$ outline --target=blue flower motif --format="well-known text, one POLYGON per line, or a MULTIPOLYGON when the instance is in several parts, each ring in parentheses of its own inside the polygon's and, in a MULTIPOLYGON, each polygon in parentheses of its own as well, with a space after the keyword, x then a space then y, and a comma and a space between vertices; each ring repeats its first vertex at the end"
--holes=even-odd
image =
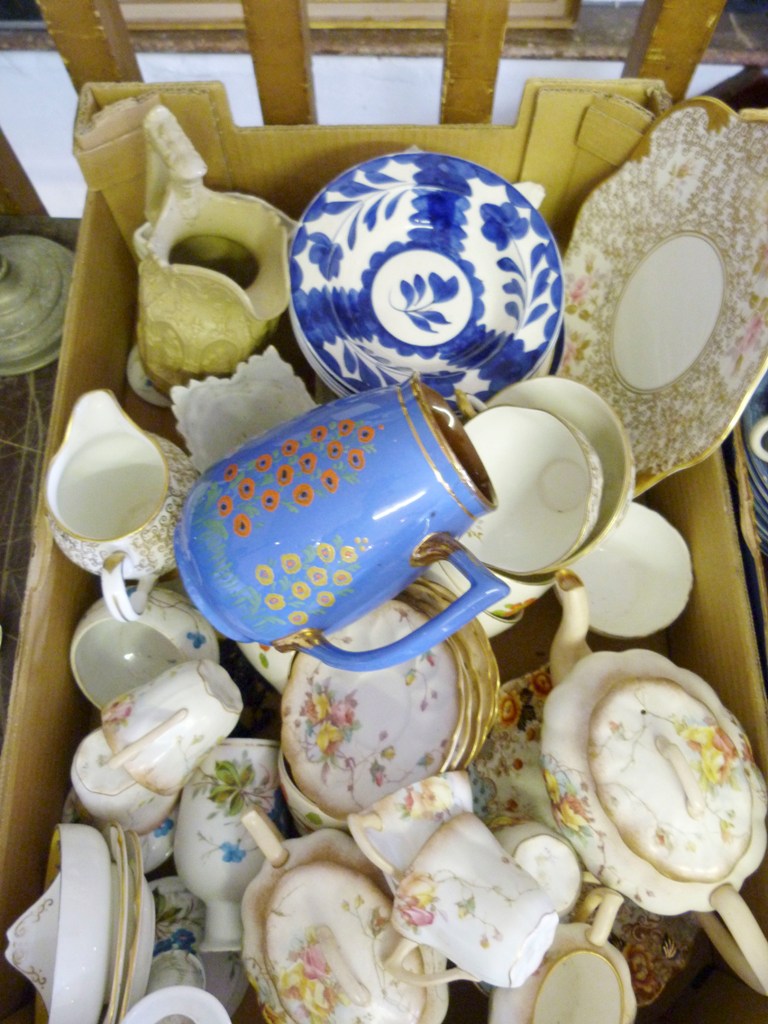
POLYGON ((339 274, 341 260, 343 256, 343 250, 341 246, 333 241, 325 234, 321 232, 315 232, 307 236, 310 243, 309 258, 311 262, 317 265, 324 278, 329 281, 339 274))
POLYGON ((433 271, 426 282, 421 274, 416 274, 412 283, 404 279, 400 281, 400 290, 406 304, 403 308, 394 305, 393 308, 405 313, 416 327, 421 330, 434 333, 433 324, 446 325, 450 323, 443 313, 433 307, 451 300, 457 294, 459 286, 458 278, 454 275, 445 280, 433 271))
POLYGON ((522 239, 530 229, 530 221, 528 217, 522 215, 516 206, 509 201, 498 205, 486 203, 481 205, 480 210, 483 221, 482 234, 501 251, 507 247, 512 241, 522 239))
POLYGON ((246 857, 246 851, 241 848, 239 844, 235 844, 228 842, 224 842, 218 847, 222 852, 222 858, 225 863, 239 863, 246 857))
POLYGON ((168 834, 174 828, 174 822, 171 817, 167 817, 162 823, 153 830, 153 835, 159 838, 168 834))
POLYGON ((198 631, 191 631, 186 633, 186 638, 190 641, 195 649, 198 649, 206 643, 206 637, 198 631))

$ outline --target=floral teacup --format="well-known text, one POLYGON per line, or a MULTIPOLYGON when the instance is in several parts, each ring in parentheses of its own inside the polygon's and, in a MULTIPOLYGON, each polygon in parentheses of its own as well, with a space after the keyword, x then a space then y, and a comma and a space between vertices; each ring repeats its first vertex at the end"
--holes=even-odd
POLYGON ((158 793, 176 793, 182 788, 207 752, 236 727, 243 705, 241 693, 225 669, 213 661, 205 659, 174 665, 153 680, 135 688, 109 702, 101 710, 102 729, 114 756, 109 765, 122 765, 135 780, 158 793))
POLYGON ((552 942, 559 918, 550 898, 532 876, 518 866, 476 814, 463 813, 444 823, 427 841, 399 883, 395 895, 391 923, 403 938, 383 966, 397 977, 419 984, 465 979, 501 987, 519 986, 536 970, 552 942), (450 970, 429 976, 414 977, 404 960, 417 944, 433 947, 456 965, 450 970))

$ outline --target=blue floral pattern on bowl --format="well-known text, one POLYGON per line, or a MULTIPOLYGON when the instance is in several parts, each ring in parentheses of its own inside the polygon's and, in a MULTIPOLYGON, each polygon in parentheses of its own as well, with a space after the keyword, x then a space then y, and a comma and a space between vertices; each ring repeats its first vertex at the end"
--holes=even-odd
POLYGON ((405 152, 372 159, 341 174, 316 197, 305 212, 293 237, 290 259, 292 324, 309 363, 338 395, 405 381, 414 372, 446 397, 453 398, 456 387, 483 400, 512 382, 547 370, 562 325, 563 309, 562 268, 557 245, 545 220, 523 194, 493 172, 462 159, 438 153, 405 152))

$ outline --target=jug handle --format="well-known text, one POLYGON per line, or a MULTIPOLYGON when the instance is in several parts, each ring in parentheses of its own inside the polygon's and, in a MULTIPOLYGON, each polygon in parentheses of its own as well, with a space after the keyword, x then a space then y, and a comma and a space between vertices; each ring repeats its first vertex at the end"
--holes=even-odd
POLYGON ((144 133, 147 144, 147 162, 145 208, 145 215, 149 223, 154 225, 159 217, 168 188, 177 192, 180 197, 191 193, 195 190, 204 188, 202 182, 208 166, 195 149, 171 111, 161 104, 150 110, 143 122, 144 133))
POLYGON ((431 619, 407 635, 387 645, 367 651, 354 651, 335 646, 318 631, 309 631, 272 643, 279 650, 305 650, 330 667, 355 671, 367 671, 388 668, 415 657, 441 642, 491 605, 503 599, 509 593, 509 586, 455 540, 447 544, 435 543, 423 557, 418 556, 420 564, 426 565, 433 561, 448 560, 470 583, 469 589, 431 619))
POLYGON ((732 885, 726 883, 716 888, 709 897, 714 912, 701 912, 696 915, 703 930, 730 968, 751 988, 763 996, 768 995, 768 941, 744 899, 732 885))

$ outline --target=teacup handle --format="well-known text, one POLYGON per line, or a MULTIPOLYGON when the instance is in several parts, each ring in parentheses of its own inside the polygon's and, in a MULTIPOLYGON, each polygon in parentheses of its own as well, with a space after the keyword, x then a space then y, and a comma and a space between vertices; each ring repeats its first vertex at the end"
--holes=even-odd
POLYGON ((768 940, 740 893, 731 885, 726 883, 714 890, 710 897, 710 904, 718 916, 710 912, 699 912, 697 917, 705 933, 731 969, 750 987, 762 995, 768 995, 768 940))
POLYGON ((763 416, 753 425, 749 433, 748 440, 749 448, 754 455, 763 461, 768 462, 768 451, 764 446, 764 442, 765 436, 768 432, 768 416, 763 416))
POLYGON ((415 657, 441 642, 493 604, 503 599, 509 592, 509 586, 457 541, 442 535, 436 535, 428 539, 412 557, 412 562, 425 567, 433 562, 447 560, 466 578, 471 586, 447 607, 411 633, 390 644, 368 651, 352 651, 341 648, 331 643, 319 632, 312 631, 289 639, 286 643, 275 642, 274 646, 279 650, 306 650, 327 666, 352 671, 367 671, 391 667, 415 657))
POLYGON ((107 763, 109 768, 114 769, 121 767, 131 760, 133 756, 185 719, 188 713, 188 708, 179 708, 174 714, 151 729, 146 733, 124 747, 110 757, 107 763))
POLYGON ((137 621, 146 608, 149 593, 159 578, 157 574, 149 574, 139 578, 135 587, 129 596, 123 573, 123 565, 126 555, 122 552, 115 552, 105 559, 101 573, 101 585, 105 605, 114 619, 125 622, 137 621))
POLYGON ((577 922, 586 922, 591 920, 594 913, 594 917, 586 934, 587 939, 594 945, 599 946, 605 945, 609 938, 618 912, 624 901, 624 897, 618 892, 606 887, 601 886, 588 892, 575 910, 573 918, 577 922))
POLYGON ((405 937, 401 937, 389 955, 383 959, 382 964, 384 970, 393 976, 398 982, 423 987, 429 987, 459 980, 465 980, 478 983, 479 979, 474 975, 456 967, 434 972, 429 974, 412 971, 404 966, 404 961, 412 951, 419 948, 419 944, 412 940, 405 937))
POLYGON ((285 838, 279 831, 274 823, 260 806, 256 805, 241 815, 241 821, 269 863, 276 868, 284 866, 290 855, 285 846, 285 838))
POLYGON ((384 857, 367 838, 366 830, 370 829, 377 832, 383 832, 384 824, 378 813, 373 810, 359 813, 349 813, 347 823, 358 846, 368 859, 385 874, 398 880, 402 875, 401 871, 384 857))

